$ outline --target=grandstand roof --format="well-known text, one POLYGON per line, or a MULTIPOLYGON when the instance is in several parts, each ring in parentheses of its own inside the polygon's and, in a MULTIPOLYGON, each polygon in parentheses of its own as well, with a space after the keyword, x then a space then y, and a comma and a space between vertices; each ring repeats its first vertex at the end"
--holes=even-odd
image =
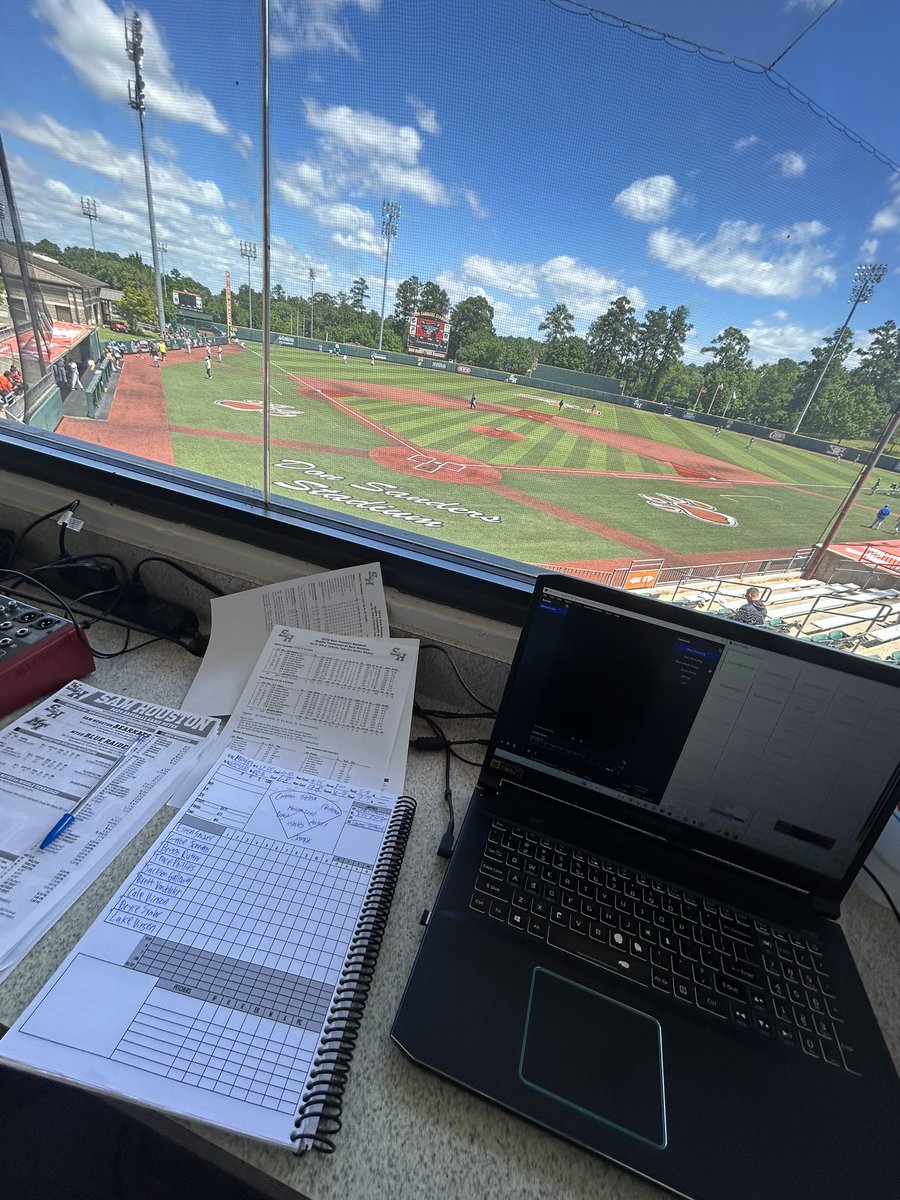
MULTIPOLYGON (((105 289, 109 286, 106 282, 64 266, 52 259, 23 249, 22 253, 28 266, 36 272, 78 285, 83 288, 98 288, 105 289)), ((0 246, 0 254, 6 260, 12 259, 12 274, 18 276, 18 254, 14 243, 2 242, 0 246)), ((9 261, 4 261, 4 273, 10 270, 9 261)))

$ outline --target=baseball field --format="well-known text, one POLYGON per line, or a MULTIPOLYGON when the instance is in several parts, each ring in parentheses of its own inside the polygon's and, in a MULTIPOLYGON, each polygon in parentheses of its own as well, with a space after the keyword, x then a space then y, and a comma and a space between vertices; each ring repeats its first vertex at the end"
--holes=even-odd
MULTIPOLYGON (((635 409, 578 398, 430 369, 274 346, 272 350, 271 475, 273 496, 426 537, 541 566, 591 570, 626 565, 636 558, 662 557, 671 565, 781 556, 817 541, 860 466, 770 441, 635 409)), ((146 358, 127 358, 105 423, 66 418, 59 432, 258 490, 262 484, 262 364, 259 349, 226 347, 220 364, 214 350, 208 379, 202 352, 173 351, 159 370, 146 358)), ((863 494, 844 524, 842 541, 868 541, 895 534, 893 515, 878 532, 868 527, 886 498, 887 480, 879 495, 863 494)))

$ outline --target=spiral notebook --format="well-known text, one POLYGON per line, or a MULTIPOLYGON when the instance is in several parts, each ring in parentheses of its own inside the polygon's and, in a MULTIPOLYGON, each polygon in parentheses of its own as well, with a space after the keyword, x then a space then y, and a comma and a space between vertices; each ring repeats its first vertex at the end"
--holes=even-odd
POLYGON ((413 801, 277 768, 228 751, 214 764, 187 804, 141 860, 88 931, 0 1043, 0 1061, 302 1152, 333 1150, 352 1053, 414 813, 413 801))

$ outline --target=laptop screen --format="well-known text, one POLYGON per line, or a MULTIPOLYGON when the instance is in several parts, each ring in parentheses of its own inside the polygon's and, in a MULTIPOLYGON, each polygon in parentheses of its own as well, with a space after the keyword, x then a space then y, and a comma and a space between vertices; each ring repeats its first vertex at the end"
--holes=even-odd
POLYGON ((822 652, 780 635, 752 633, 737 622, 683 615, 678 608, 622 595, 556 578, 538 586, 486 762, 489 775, 516 780, 590 809, 647 826, 646 813, 658 814, 655 829, 676 828, 680 840, 710 848, 710 839, 737 861, 759 854, 836 881, 844 877, 881 811, 888 788, 896 784, 900 757, 900 678, 893 684, 893 668, 881 668, 881 681, 853 671, 850 656, 822 652))

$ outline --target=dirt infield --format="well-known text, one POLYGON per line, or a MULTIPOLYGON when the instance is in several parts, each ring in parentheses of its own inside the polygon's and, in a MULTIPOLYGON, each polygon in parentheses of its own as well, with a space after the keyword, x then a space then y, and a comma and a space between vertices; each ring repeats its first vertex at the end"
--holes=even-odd
POLYGON ((489 426, 469 426, 469 431, 476 434, 501 439, 516 441, 522 441, 527 440, 525 435, 512 431, 489 426))
POLYGON ((442 482, 451 482, 455 485, 480 486, 499 491, 498 485, 502 479, 502 471, 461 455, 448 459, 445 452, 419 449, 411 453, 407 445, 374 448, 368 456, 372 462, 391 470, 418 477, 439 474, 442 482))
MULTIPOLYGON (((542 423, 552 422, 582 437, 670 465, 674 473, 697 482, 714 482, 770 484, 771 480, 765 475, 713 457, 658 442, 653 439, 606 429, 551 413, 547 414, 479 401, 479 411, 517 417, 542 423)), ((334 399, 368 398, 435 408, 468 408, 468 401, 374 382, 346 383, 288 373, 295 382, 334 399)))

